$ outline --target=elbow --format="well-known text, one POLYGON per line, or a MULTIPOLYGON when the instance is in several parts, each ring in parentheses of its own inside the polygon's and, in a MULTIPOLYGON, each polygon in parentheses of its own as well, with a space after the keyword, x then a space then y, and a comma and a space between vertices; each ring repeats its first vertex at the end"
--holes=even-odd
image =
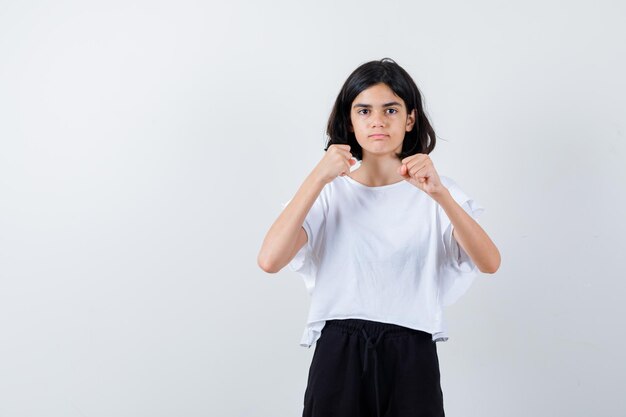
POLYGON ((496 255, 492 261, 488 264, 480 268, 480 271, 483 273, 492 274, 496 273, 499 268, 501 264, 501 257, 499 253, 500 252, 496 252, 496 255))
POLYGON ((259 254, 257 261, 258 266, 265 272, 273 274, 279 272, 281 268, 276 266, 274 262, 270 261, 272 260, 262 254, 259 254))
POLYGON ((489 268, 482 268, 479 270, 483 273, 488 274, 493 274, 498 271, 498 267, 493 267, 489 268))

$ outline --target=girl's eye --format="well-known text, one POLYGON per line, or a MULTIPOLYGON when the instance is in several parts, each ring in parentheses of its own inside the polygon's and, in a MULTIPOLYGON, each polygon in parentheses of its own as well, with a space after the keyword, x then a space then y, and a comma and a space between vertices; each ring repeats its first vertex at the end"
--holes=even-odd
MULTIPOLYGON (((398 113, 398 111, 397 109, 389 108, 390 109, 386 109, 392 114, 394 114, 398 113)), ((356 113, 361 114, 367 114, 366 112, 370 111, 367 109, 361 109, 356 113)))

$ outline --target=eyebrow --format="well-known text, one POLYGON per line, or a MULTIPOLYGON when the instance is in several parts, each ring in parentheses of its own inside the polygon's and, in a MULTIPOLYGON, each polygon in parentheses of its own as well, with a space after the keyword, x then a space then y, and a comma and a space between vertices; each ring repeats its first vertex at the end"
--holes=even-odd
MULTIPOLYGON (((402 106, 401 103, 397 102, 392 102, 384 103, 382 107, 401 106, 402 106)), ((372 108, 372 105, 366 104, 358 103, 354 105, 353 108, 359 107, 368 108, 372 108)))

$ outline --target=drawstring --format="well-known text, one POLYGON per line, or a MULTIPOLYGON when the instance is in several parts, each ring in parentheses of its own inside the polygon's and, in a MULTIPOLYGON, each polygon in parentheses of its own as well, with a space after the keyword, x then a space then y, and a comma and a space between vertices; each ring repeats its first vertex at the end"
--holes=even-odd
POLYGON ((371 347, 374 351, 374 377, 376 398, 377 416, 380 417, 379 391, 378 386, 378 360, 377 356, 376 348, 386 330, 382 330, 378 336, 376 342, 372 343, 371 339, 367 334, 364 328, 360 328, 365 338, 366 342, 364 364, 363 372, 362 373, 362 377, 364 376, 367 370, 368 364, 368 352, 371 347))

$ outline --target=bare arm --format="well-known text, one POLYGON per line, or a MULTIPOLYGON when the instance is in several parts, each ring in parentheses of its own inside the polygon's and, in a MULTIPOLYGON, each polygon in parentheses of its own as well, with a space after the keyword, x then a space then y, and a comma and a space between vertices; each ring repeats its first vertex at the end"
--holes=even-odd
POLYGON ((445 211, 453 226, 453 236, 477 266, 480 271, 484 273, 495 273, 499 268, 501 260, 500 254, 497 248, 487 234, 482 228, 452 197, 449 190, 445 189, 433 197, 445 211))
POLYGON ((494 273, 499 269, 501 261, 500 253, 494 243, 483 229, 453 198, 449 190, 443 185, 431 159, 427 154, 418 154, 403 159, 402 164, 398 169, 398 173, 405 177, 409 182, 428 194, 442 207, 452 224, 453 230, 453 237, 469 256, 482 273, 494 273))
POLYGON ((304 220, 316 199, 319 195, 325 184, 311 174, 304 181, 291 201, 284 209, 270 228, 264 240, 257 260, 258 264, 265 272, 274 273, 279 271, 288 264, 307 241, 307 236, 303 226, 304 220))
POLYGON ((264 240, 257 259, 257 263, 263 270, 269 273, 275 273, 279 271, 292 260, 299 250, 307 243, 308 237, 303 227, 304 221, 311 208, 324 187, 328 183, 338 176, 350 171, 350 166, 354 164, 348 145, 340 145, 336 144, 329 147, 325 155, 299 188, 295 195, 270 228, 264 240))

